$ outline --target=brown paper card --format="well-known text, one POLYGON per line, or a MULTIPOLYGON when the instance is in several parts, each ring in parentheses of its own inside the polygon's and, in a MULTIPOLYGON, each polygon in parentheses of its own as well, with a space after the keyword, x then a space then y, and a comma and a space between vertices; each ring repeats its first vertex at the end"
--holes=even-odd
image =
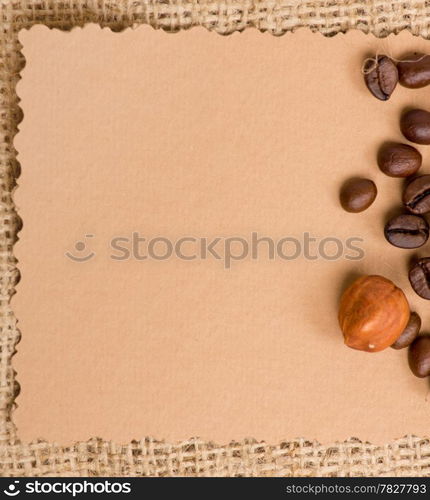
MULTIPOLYGON (((118 34, 92 26, 65 33, 37 27, 20 35, 27 61, 18 90, 25 116, 15 143, 23 169, 15 198, 24 226, 15 249, 22 278, 12 303, 23 335, 13 362, 23 389, 13 416, 23 441, 41 437, 64 443, 97 435, 120 442, 148 435, 173 441, 196 436, 221 442, 250 437, 271 441, 301 437, 327 442, 353 436, 379 443, 411 433, 426 435, 429 425, 428 381, 414 378, 407 365, 406 351, 387 350, 376 355, 345 348, 336 320, 338 295, 350 278, 361 273, 382 274, 404 288, 413 308, 422 315, 426 329, 430 323, 428 304, 413 294, 407 280, 407 262, 413 253, 396 249, 385 242, 382 229, 388 212, 400 204, 401 181, 384 176, 375 165, 376 150, 384 140, 401 140, 398 124, 401 111, 407 106, 430 108, 429 89, 413 91, 398 87, 389 102, 376 101, 365 88, 360 70, 364 57, 377 52, 400 57, 408 50, 430 51, 430 44, 404 33, 380 40, 355 32, 329 39, 305 30, 278 38, 252 30, 225 38, 198 28, 172 36, 146 27, 118 34), (300 242, 298 257, 269 259, 269 242, 258 243, 258 256, 228 261, 223 248, 227 238, 242 238, 251 246, 253 233, 274 239, 295 238, 300 242), (363 214, 349 215, 338 206, 339 187, 349 176, 374 178, 380 191, 376 203, 363 214), (192 237, 181 248, 186 257, 198 252, 204 238, 222 240, 215 249, 221 258, 210 255, 191 260, 143 258, 152 239, 152 255, 161 255, 183 237, 192 237), (134 232, 147 241, 135 243, 134 253, 130 239, 134 232)), ((285 240, 282 252, 290 257, 298 250, 295 240, 285 240)), ((228 240, 234 256, 243 252, 245 242, 228 240)), ((423 171, 428 172, 429 149, 419 147, 424 156, 423 171)))

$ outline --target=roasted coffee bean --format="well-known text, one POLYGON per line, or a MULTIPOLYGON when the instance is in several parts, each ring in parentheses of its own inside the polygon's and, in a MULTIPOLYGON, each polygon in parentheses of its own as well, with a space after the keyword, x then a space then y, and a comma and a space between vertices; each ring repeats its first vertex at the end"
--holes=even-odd
POLYGON ((397 65, 399 77, 399 82, 402 86, 413 89, 425 87, 430 83, 430 55, 415 54, 407 59, 409 60, 399 62, 397 65))
POLYGON ((430 300, 430 258, 420 258, 417 262, 413 264, 409 271, 409 280, 412 287, 417 294, 421 297, 425 299, 430 300))
POLYGON ((416 338, 410 346, 408 356, 409 365, 411 370, 415 376, 422 378, 426 377, 430 375, 430 335, 423 335, 416 338))
POLYGON ((340 194, 340 201, 343 208, 349 212, 355 213, 363 211, 371 205, 375 199, 377 194, 377 189, 375 183, 368 179, 353 178, 347 181, 342 187, 340 194))
POLYGON ((430 211, 430 175, 422 175, 411 181, 406 187, 403 193, 403 203, 410 212, 416 214, 424 214, 430 211))
POLYGON ((403 114, 400 121, 400 126, 402 134, 410 141, 419 144, 427 145, 430 144, 430 113, 424 110, 418 109, 413 109, 403 114))
POLYGON ((420 331, 421 327, 421 318, 416 312, 412 312, 409 319, 408 323, 405 329, 395 343, 391 347, 397 350, 402 349, 410 345, 415 339, 418 335, 420 331))
POLYGON ((429 226, 426 220, 422 216, 407 214, 394 217, 387 222, 384 231, 385 236, 388 242, 397 247, 407 249, 418 248, 422 246, 427 242, 429 235, 429 226))
POLYGON ((379 168, 387 175, 393 177, 407 177, 416 173, 422 165, 422 156, 418 150, 409 145, 398 143, 386 143, 379 151, 377 160, 379 168))
POLYGON ((396 65, 389 57, 383 55, 373 59, 369 59, 364 66, 364 80, 370 92, 377 98, 384 101, 389 99, 397 84, 398 80, 398 71, 396 65))

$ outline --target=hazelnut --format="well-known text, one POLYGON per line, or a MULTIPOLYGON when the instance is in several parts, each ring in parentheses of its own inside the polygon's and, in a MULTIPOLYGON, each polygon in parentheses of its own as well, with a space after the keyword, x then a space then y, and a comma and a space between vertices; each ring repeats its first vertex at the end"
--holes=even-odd
POLYGON ((381 276, 362 276, 346 289, 341 298, 338 317, 340 326, 344 336, 345 343, 348 347, 369 352, 375 352, 380 351, 392 345, 400 336, 407 326, 410 315, 409 304, 402 290, 389 280, 381 276))

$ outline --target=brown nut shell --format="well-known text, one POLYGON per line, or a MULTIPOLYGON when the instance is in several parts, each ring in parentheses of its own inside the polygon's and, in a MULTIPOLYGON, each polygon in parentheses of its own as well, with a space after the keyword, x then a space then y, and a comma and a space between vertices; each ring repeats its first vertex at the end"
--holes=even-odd
POLYGON ((389 280, 381 276, 373 275, 360 277, 346 289, 341 298, 338 317, 339 323, 344 336, 345 344, 354 349, 370 352, 378 352, 392 345, 400 336, 406 327, 410 316, 409 304, 402 290, 389 280))
POLYGON ((408 359, 410 368, 413 374, 418 377, 422 378, 426 377, 430 375, 430 335, 423 335, 416 338, 414 342, 410 345, 408 355, 408 359))

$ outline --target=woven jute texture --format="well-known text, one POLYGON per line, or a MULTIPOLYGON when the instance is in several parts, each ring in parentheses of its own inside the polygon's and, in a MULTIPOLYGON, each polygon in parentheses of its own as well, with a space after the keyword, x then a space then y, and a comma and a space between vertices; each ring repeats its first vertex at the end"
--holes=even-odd
POLYGON ((194 439, 178 444, 170 444, 146 438, 123 446, 98 439, 77 443, 70 447, 45 442, 21 443, 13 421, 14 401, 20 389, 11 363, 20 337, 9 302, 19 277, 12 248, 22 224, 13 205, 13 193, 20 170, 12 142, 22 115, 15 90, 24 63, 17 32, 36 24, 44 24, 52 28, 67 29, 93 22, 117 31, 140 24, 148 24, 171 32, 199 25, 225 35, 251 26, 278 35, 304 26, 329 36, 355 28, 380 37, 406 29, 419 36, 430 39, 430 1, 403 0, 338 0, 322 1, 286 0, 0 0, 0 285, 0 476, 66 475, 71 476, 388 476, 430 476, 430 443, 428 439, 409 436, 381 446, 361 442, 354 438, 328 446, 302 439, 271 445, 250 440, 222 445, 194 439))

